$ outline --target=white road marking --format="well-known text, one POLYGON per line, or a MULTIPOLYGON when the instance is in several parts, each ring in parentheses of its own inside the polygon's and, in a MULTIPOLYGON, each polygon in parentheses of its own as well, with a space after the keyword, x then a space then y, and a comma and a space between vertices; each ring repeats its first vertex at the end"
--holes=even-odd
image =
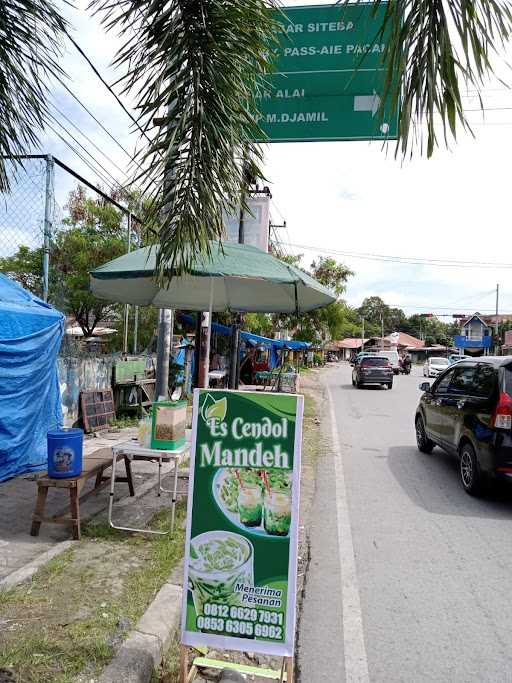
POLYGON ((340 563, 342 599, 344 651, 344 658, 346 678, 347 683, 369 683, 368 663, 365 645, 361 606, 352 535, 348 506, 343 464, 339 437, 330 388, 327 387, 329 402, 333 447, 335 452, 334 460, 336 480, 336 506, 340 563))

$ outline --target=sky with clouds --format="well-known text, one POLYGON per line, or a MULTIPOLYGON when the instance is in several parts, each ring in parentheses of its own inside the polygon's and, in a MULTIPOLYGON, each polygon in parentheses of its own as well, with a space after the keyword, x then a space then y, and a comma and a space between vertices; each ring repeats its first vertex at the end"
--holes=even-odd
MULTIPOLYGON (((265 168, 273 196, 272 215, 277 224, 285 217, 288 229, 279 232, 288 252, 305 254, 304 265, 320 255, 330 255, 350 266, 355 273, 345 294, 349 303, 358 306, 366 296, 379 295, 391 305, 400 306, 408 313, 431 312, 447 315, 471 310, 490 311, 494 308, 494 288, 500 283, 502 312, 512 312, 511 268, 501 267, 446 267, 374 260, 373 255, 388 255, 402 257, 486 262, 490 264, 511 263, 510 169, 512 152, 512 91, 508 91, 498 82, 492 82, 484 92, 487 113, 470 112, 476 138, 461 133, 457 143, 435 153, 434 159, 395 160, 392 148, 385 150, 378 142, 294 143, 267 145, 265 153, 265 168)), ((61 62, 69 77, 68 86, 113 135, 109 137, 60 84, 52 85, 51 104, 54 115, 99 160, 116 180, 124 182, 129 160, 119 145, 132 153, 139 137, 132 131, 128 118, 69 42, 61 62), (100 152, 63 118, 63 114, 95 143, 100 152)), ((87 10, 87 1, 77 0, 74 8, 61 4, 73 28, 73 35, 108 81, 114 82, 119 74, 110 66, 120 42, 113 34, 105 34, 98 19, 87 10)), ((105 185, 50 129, 41 137, 41 151, 51 153, 93 181, 105 185)), ((57 199, 62 206, 73 182, 58 170, 56 178, 57 199)), ((478 109, 478 102, 473 93, 464 98, 466 109, 478 109)), ((286 5, 314 4, 300 0, 286 5)), ((66 136, 55 122, 55 130, 66 136)))

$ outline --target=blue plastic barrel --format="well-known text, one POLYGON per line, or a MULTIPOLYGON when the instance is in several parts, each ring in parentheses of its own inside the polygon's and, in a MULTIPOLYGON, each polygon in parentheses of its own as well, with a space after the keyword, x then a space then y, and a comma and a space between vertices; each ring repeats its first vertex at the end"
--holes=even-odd
POLYGON ((83 444, 83 430, 78 428, 64 428, 51 431, 47 433, 48 463, 48 475, 53 478, 68 478, 80 476, 82 470, 83 444))

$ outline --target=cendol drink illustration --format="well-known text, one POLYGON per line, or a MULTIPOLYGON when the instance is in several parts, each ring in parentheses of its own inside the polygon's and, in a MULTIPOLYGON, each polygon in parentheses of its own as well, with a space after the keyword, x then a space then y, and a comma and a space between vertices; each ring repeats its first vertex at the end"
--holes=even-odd
POLYGON ((261 487, 257 484, 250 486, 246 485, 239 488, 238 499, 238 510, 241 524, 250 527, 260 526, 262 521, 263 498, 261 487))
POLYGON ((199 535, 190 540, 189 567, 189 590, 191 590, 197 617, 204 614, 204 606, 206 602, 220 603, 232 606, 242 606, 241 595, 235 592, 236 583, 252 587, 254 580, 254 550, 252 544, 242 536, 231 532, 223 531, 211 531, 199 535))
POLYGON ((264 528, 269 535, 286 536, 289 532, 291 521, 291 496, 289 491, 281 490, 266 490, 264 502, 264 528))
POLYGON ((262 532, 271 536, 287 536, 289 532, 291 523, 292 488, 291 471, 275 469, 261 470, 254 468, 223 468, 214 482, 218 492, 218 496, 221 507, 232 521, 258 533, 262 532))

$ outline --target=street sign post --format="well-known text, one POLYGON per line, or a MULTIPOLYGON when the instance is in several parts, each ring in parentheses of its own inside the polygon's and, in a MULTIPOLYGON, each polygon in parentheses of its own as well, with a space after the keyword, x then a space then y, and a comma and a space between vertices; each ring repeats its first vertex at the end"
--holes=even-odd
POLYGON ((386 76, 382 61, 386 46, 385 38, 380 35, 386 6, 382 2, 375 11, 374 3, 355 3, 347 5, 308 6, 283 9, 279 19, 282 29, 281 44, 275 52, 275 72, 267 76, 260 84, 256 96, 260 116, 258 122, 268 142, 281 142, 327 140, 355 140, 394 139, 397 135, 398 108, 388 103, 381 108, 386 76))

